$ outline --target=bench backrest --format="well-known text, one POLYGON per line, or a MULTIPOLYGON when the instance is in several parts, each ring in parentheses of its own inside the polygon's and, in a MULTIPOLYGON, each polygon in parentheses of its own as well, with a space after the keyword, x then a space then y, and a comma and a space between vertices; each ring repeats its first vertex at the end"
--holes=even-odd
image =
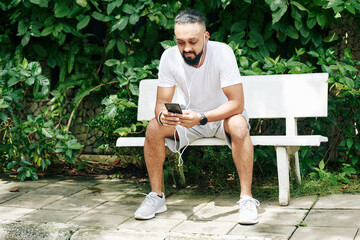
MULTIPOLYGON (((243 76, 243 84, 245 100, 245 107, 250 118, 286 118, 287 135, 296 135, 296 118, 309 117, 327 117, 328 86, 327 81, 328 77, 328 73, 311 73, 309 74, 295 74, 273 75, 243 76)), ((157 80, 142 80, 140 83, 140 93, 138 105, 138 120, 151 120, 154 116, 154 110, 156 98, 157 84, 157 80)), ((173 101, 183 103, 181 91, 177 88, 173 101)))

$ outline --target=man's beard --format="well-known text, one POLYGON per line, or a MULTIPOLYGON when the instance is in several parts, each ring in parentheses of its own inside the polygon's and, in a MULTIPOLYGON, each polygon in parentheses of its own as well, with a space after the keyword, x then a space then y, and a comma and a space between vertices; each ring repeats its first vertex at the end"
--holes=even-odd
POLYGON ((198 65, 201 59, 203 53, 203 49, 199 54, 197 54, 193 51, 187 52, 183 51, 182 56, 184 60, 187 64, 191 66, 195 66, 198 65), (195 58, 189 58, 184 55, 187 53, 193 53, 195 56, 195 58))

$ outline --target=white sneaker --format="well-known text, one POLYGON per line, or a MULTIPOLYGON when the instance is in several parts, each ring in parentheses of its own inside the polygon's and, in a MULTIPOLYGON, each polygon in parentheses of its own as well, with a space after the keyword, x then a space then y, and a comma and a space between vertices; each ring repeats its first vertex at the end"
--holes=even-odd
POLYGON ((259 201, 249 196, 244 196, 236 203, 238 203, 240 208, 239 212, 238 223, 243 224, 255 224, 259 222, 257 209, 260 205, 259 201))
POLYGON ((155 217, 155 214, 165 212, 167 209, 165 202, 165 196, 163 192, 161 198, 154 192, 150 192, 137 210, 136 211, 134 215, 135 219, 140 219, 145 220, 150 219, 155 217))

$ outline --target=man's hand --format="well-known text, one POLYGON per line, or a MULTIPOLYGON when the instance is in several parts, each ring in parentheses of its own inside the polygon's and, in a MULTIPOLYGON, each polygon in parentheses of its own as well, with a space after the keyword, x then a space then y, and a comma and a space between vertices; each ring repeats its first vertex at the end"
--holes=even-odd
POLYGON ((171 127, 176 127, 177 125, 181 125, 187 128, 191 128, 192 127, 199 124, 201 118, 200 114, 190 110, 183 110, 183 114, 177 114, 169 112, 166 110, 162 112, 160 119, 164 126, 171 127))
POLYGON ((163 110, 161 115, 160 118, 160 120, 163 125, 167 127, 175 127, 180 124, 180 118, 177 116, 182 114, 177 114, 166 111, 168 110, 163 110))
POLYGON ((191 128, 192 127, 199 124, 201 119, 201 115, 198 113, 191 110, 183 110, 183 114, 177 114, 180 120, 180 125, 181 125, 187 128, 191 128))

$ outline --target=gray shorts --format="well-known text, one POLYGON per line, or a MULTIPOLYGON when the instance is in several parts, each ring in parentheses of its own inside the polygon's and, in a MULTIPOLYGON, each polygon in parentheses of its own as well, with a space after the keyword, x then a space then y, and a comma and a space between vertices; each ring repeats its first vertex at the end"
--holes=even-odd
MULTIPOLYGON (((219 121, 207 123, 206 125, 196 125, 192 128, 188 129, 182 126, 177 126, 176 128, 179 138, 175 140, 174 138, 165 138, 165 142, 169 149, 173 152, 177 152, 185 146, 198 139, 203 138, 209 138, 214 137, 222 139, 226 139, 225 140, 230 149, 231 147, 231 139, 225 131, 224 124, 224 120, 219 121)), ((250 130, 249 118, 245 109, 241 115, 246 119, 248 128, 250 130)))

